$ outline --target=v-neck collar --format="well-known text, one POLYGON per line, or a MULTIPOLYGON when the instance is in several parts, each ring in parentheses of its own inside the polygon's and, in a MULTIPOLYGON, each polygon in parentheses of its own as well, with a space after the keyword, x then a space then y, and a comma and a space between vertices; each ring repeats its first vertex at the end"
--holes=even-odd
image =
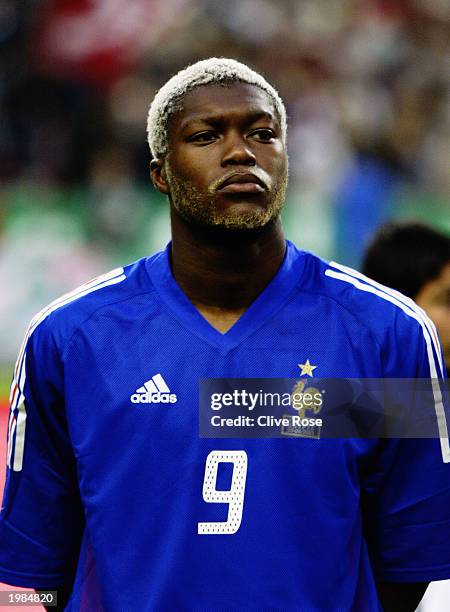
POLYGON ((305 256, 303 252, 298 250, 290 241, 286 241, 286 251, 283 261, 274 277, 240 317, 227 332, 222 333, 209 323, 192 303, 177 283, 173 275, 170 264, 170 256, 171 242, 167 245, 166 249, 155 256, 146 260, 147 271, 161 299, 174 313, 179 321, 190 331, 217 348, 224 354, 230 351, 258 328, 262 326, 275 311, 284 304, 288 296, 298 283, 303 272, 305 256))

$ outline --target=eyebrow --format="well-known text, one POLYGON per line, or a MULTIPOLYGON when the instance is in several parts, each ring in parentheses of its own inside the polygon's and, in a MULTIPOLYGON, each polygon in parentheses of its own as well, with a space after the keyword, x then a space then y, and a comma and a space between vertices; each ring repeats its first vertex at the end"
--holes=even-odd
MULTIPOLYGON (((180 123, 180 131, 184 130, 194 123, 206 123, 213 126, 221 125, 227 121, 226 115, 214 113, 199 114, 193 117, 188 117, 180 123)), ((279 123, 277 116, 266 111, 256 111, 249 114, 245 113, 242 122, 249 125, 259 120, 264 119, 279 123)))

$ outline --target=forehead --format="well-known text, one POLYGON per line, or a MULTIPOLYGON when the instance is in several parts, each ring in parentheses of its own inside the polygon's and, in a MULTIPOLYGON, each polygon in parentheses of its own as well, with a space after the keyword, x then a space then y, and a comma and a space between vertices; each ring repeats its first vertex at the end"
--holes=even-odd
POLYGON ((245 120, 246 117, 267 115, 267 118, 279 123, 272 99, 266 92, 256 86, 240 82, 222 85, 215 84, 200 86, 187 93, 182 100, 182 109, 171 116, 169 123, 169 132, 183 128, 192 121, 218 118, 231 120, 235 118, 245 120))

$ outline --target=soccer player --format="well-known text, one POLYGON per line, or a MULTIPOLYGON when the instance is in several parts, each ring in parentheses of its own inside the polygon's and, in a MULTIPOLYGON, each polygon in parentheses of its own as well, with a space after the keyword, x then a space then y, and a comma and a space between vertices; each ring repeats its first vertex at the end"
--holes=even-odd
POLYGON ((59 588, 69 596, 66 610, 148 611, 153 610, 217 610, 382 611, 413 611, 429 581, 450 577, 450 453, 448 438, 416 440, 269 438, 199 438, 199 381, 204 378, 256 378, 367 377, 441 377, 443 366, 434 326, 412 302, 341 265, 327 263, 285 240, 280 219, 287 184, 286 111, 278 94, 264 78, 237 61, 213 58, 194 64, 171 78, 152 100, 148 121, 152 181, 169 199, 173 239, 166 250, 98 278, 51 304, 32 320, 17 362, 11 393, 7 480, 0 522, 0 581, 42 589, 59 588))
POLYGON ((382 226, 374 236, 365 256, 363 264, 363 273, 384 285, 396 289, 412 299, 425 310, 436 326, 439 333, 448 375, 450 368, 450 237, 418 222, 389 222, 382 226))

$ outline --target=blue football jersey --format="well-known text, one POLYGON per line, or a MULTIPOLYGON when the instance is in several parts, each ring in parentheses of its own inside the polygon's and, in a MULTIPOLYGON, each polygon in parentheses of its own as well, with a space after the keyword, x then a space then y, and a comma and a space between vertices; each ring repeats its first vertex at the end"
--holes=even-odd
POLYGON ((444 376, 442 358, 435 327, 412 301, 339 264, 325 262, 287 242, 286 256, 277 274, 231 329, 223 334, 208 324, 173 279, 168 250, 97 278, 51 304, 31 321, 14 372, 8 428, 8 470, 0 522, 0 582, 44 589, 75 582, 67 611, 233 610, 381 611, 375 581, 415 582, 450 578, 450 454, 446 421, 440 423, 441 439, 217 439, 199 437, 199 380, 206 378, 285 378, 328 377, 419 378, 444 376))

